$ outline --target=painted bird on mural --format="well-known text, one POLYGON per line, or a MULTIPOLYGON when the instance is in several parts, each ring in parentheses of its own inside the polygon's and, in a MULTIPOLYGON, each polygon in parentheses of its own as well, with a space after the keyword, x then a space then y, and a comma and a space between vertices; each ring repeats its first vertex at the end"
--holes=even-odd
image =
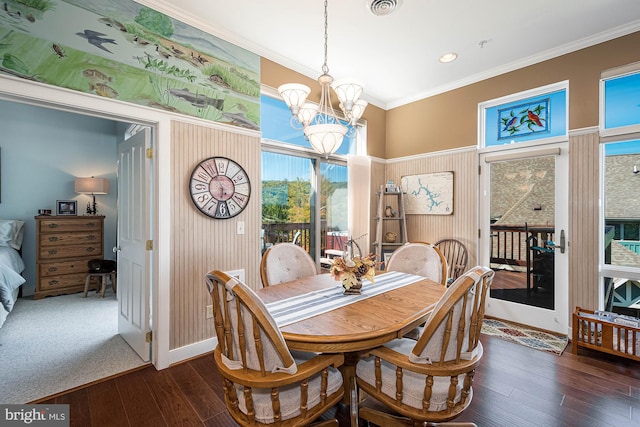
POLYGON ((114 39, 108 39, 101 36, 107 35, 102 33, 86 29, 82 32, 83 33, 79 32, 75 34, 84 38, 92 45, 107 52, 113 53, 101 44, 108 43, 117 44, 114 39))

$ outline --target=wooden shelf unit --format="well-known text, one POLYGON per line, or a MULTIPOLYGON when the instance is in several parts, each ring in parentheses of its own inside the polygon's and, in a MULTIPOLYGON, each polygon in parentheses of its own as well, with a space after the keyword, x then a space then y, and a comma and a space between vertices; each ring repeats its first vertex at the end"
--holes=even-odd
POLYGON ((376 222, 376 239, 373 245, 375 253, 379 262, 384 263, 384 253, 393 252, 396 248, 408 242, 407 235, 404 196, 407 194, 401 191, 395 192, 385 191, 385 186, 380 186, 380 190, 377 192, 378 198, 378 206, 377 215, 374 219, 376 222), (395 242, 386 242, 385 235, 389 232, 393 232, 397 234, 395 242), (385 210, 388 205, 397 213, 392 217, 385 217, 385 210))
POLYGON ((83 292, 88 270, 87 262, 93 258, 103 259, 104 233, 104 216, 36 216, 36 287, 34 299, 38 299, 48 296, 83 292))

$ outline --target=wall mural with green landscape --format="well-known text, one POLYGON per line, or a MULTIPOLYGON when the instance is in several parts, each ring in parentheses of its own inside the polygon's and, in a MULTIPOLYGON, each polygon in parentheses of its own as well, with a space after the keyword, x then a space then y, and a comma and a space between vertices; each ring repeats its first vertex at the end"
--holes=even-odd
POLYGON ((0 11, 0 73, 127 102, 256 130, 260 128, 260 61, 259 56, 154 10, 128 0, 2 0, 0 11))

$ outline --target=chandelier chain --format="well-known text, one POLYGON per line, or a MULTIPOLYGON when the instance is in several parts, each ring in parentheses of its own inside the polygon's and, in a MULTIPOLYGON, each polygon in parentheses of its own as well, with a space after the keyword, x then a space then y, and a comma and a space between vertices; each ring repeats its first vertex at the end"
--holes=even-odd
POLYGON ((329 74, 328 61, 328 32, 328 0, 325 0, 324 3, 324 63, 322 67, 323 74, 329 74))

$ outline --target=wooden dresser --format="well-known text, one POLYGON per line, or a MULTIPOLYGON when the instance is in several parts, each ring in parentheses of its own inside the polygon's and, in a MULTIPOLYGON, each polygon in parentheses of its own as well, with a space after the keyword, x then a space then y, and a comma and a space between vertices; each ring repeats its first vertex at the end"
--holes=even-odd
POLYGON ((36 256, 37 278, 34 298, 38 299, 48 296, 80 292, 84 291, 84 285, 88 270, 87 261, 94 258, 103 259, 104 233, 104 216, 36 216, 36 256))

